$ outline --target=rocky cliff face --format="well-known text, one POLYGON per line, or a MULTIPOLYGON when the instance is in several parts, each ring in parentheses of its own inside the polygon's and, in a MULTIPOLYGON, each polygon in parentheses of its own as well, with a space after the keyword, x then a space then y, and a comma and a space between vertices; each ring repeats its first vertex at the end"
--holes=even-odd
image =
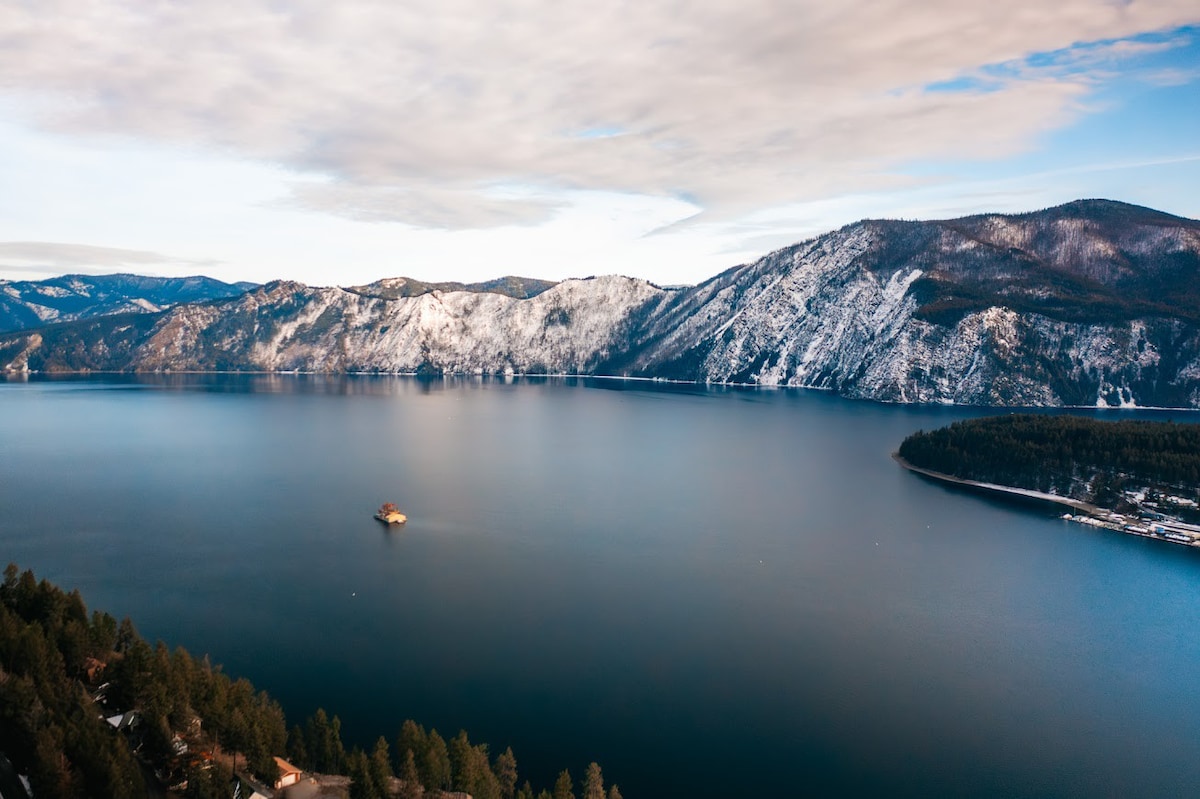
POLYGON ((527 300, 489 292, 431 292, 412 297, 386 299, 335 288, 310 288, 296 283, 278 282, 224 304, 182 306, 165 314, 131 360, 129 368, 143 371, 225 369, 458 373, 589 373, 625 345, 629 313, 667 293, 641 280, 612 276, 583 280, 567 280, 527 300))
POLYGON ((734 269, 688 292, 648 322, 624 366, 632 374, 655 374, 678 378, 824 388, 849 396, 900 402, 935 402, 992 405, 1131 405, 1197 406, 1200 402, 1196 377, 1200 354, 1200 223, 1117 203, 1086 201, 1028 215, 975 217, 943 223, 863 222, 772 254, 754 264, 734 269))
POLYGON ((0 366, 17 369, 207 370, 211 369, 415 372, 603 374, 830 389, 847 396, 889 401, 1002 405, 1123 405, 1200 407, 1200 223, 1116 202, 1084 201, 1022 216, 991 215, 936 222, 865 221, 771 254, 691 288, 668 291, 629 277, 604 277, 537 287, 538 291, 430 290, 420 293, 390 285, 342 290, 278 282, 225 302, 179 306, 148 320, 109 320, 97 327, 55 326, 32 335, 0 337, 0 366))

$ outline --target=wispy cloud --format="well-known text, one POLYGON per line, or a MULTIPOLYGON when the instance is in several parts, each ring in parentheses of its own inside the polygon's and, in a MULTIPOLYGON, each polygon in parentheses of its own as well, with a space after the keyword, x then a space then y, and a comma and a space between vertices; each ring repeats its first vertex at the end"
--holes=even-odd
POLYGON ((178 258, 154 252, 59 242, 18 242, 0 242, 0 269, 10 272, 45 274, 58 274, 64 272, 103 274, 122 269, 134 269, 143 272, 156 266, 186 266, 201 268, 214 265, 213 261, 196 261, 178 258))
POLYGON ((1183 86, 1200 81, 1200 67, 1195 67, 1190 69, 1167 67, 1144 73, 1141 77, 1143 81, 1155 86, 1183 86))
POLYGON ((936 157, 983 159, 1012 155, 1085 112, 1093 71, 1173 42, 1135 38, 1200 21, 1195 0, 1113 3, 1083 0, 964 3, 960 0, 809 2, 781 5, 773 0, 575 4, 542 0, 413 0, 404 3, 247 0, 147 4, 136 0, 44 0, 0 10, 0 90, 38 98, 36 124, 73 135, 111 133, 193 145, 284 165, 300 175, 290 204, 345 216, 447 228, 537 223, 555 210, 546 192, 595 190, 687 198, 715 216, 732 216, 770 205, 893 186, 904 163, 936 157), (496 196, 497 184, 534 187, 538 196, 496 196), (984 76, 943 92, 928 87, 984 76))
POLYGON ((292 185, 290 195, 275 205, 330 213, 350 219, 369 222, 397 222, 433 229, 480 228, 533 225, 547 220, 564 203, 542 198, 516 197, 463 187, 426 186, 399 188, 357 185, 343 182, 323 183, 297 182, 292 185))
MULTIPOLYGON (((989 92, 1003 90, 1021 81, 1070 81, 1089 85, 1109 78, 1128 67, 1131 62, 1191 45, 1193 37, 1185 32, 1178 31, 1167 34, 1158 33, 1141 35, 1123 39, 1077 42, 1063 48, 1026 54, 1016 58, 994 63, 984 63, 948 80, 935 82, 926 87, 929 91, 976 91, 989 92)), ((1147 69, 1141 74, 1144 80, 1152 83, 1157 75, 1169 75, 1176 81, 1189 82, 1187 69, 1147 69)))

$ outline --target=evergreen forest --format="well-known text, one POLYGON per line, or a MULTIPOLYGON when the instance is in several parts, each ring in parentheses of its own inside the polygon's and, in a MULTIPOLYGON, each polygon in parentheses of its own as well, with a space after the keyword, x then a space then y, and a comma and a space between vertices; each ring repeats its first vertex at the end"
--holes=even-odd
POLYGON ((210 798, 231 797, 239 783, 269 790, 279 776, 278 756, 308 773, 345 776, 340 794, 350 799, 437 797, 447 791, 467 793, 476 799, 621 799, 615 784, 606 790, 600 767, 591 762, 578 786, 566 769, 552 786, 537 793, 528 781, 519 784, 516 758, 510 747, 493 757, 487 744, 474 744, 463 730, 449 740, 409 720, 401 723, 396 739, 379 738, 370 752, 344 746, 340 719, 319 708, 308 720, 289 729, 280 705, 244 679, 233 679, 207 659, 141 639, 129 618, 119 622, 108 613, 88 610, 78 591, 67 592, 9 563, 0 588, 0 795, 28 796, 17 778, 22 775, 36 799, 103 797, 138 799, 160 796, 210 798))
POLYGON ((1194 501, 1200 484, 1200 425, 1136 420, 1107 421, 1072 415, 1011 414, 959 421, 931 432, 919 431, 904 439, 897 455, 911 465, 963 479, 1018 487, 1085 500, 1108 507, 1120 499, 1120 490, 1149 488, 1173 492, 1194 501))

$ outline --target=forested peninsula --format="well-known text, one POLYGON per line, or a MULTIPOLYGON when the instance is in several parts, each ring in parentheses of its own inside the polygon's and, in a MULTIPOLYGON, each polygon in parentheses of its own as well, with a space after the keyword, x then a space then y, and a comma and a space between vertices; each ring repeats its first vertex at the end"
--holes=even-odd
MULTIPOLYGON (((413 799, 451 796, 462 799, 575 799, 575 784, 567 770, 561 772, 552 790, 536 792, 528 780, 518 787, 517 761, 510 747, 493 758, 486 744, 473 744, 462 730, 449 741, 408 719, 392 742, 381 736, 370 752, 344 746, 339 719, 320 708, 302 725, 288 727, 280 705, 244 679, 233 679, 204 658, 143 640, 128 617, 120 622, 106 612, 88 611, 78 591, 65 592, 10 563, 0 584, 0 793, 5 797, 105 797, 139 799, 150 797, 275 797, 302 789, 305 796, 347 799, 413 799)), ((585 771, 581 799, 621 799, 616 785, 605 790, 600 766, 592 762, 585 771)))
POLYGON ((1052 499, 1072 500, 1086 515, 1077 519, 1140 534, 1156 534, 1178 543, 1200 543, 1200 528, 1191 529, 1200 519, 1200 425, 1136 420, 1108 421, 1072 415, 1013 414, 960 421, 933 431, 919 431, 904 439, 896 454, 901 463, 933 476, 997 489, 1012 488, 1038 493, 1052 499))

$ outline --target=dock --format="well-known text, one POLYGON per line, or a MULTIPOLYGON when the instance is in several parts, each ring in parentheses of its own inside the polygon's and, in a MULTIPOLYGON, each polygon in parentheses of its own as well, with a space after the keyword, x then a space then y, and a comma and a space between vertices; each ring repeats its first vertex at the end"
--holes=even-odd
POLYGON ((905 469, 931 479, 986 493, 1021 499, 1042 501, 1067 506, 1076 512, 1062 513, 1063 520, 1137 536, 1159 540, 1180 545, 1200 548, 1200 527, 1171 519, 1148 520, 1140 517, 1121 514, 1111 510, 1064 496, 1015 487, 964 479, 916 466, 903 459, 898 453, 892 453, 893 459, 905 469))

